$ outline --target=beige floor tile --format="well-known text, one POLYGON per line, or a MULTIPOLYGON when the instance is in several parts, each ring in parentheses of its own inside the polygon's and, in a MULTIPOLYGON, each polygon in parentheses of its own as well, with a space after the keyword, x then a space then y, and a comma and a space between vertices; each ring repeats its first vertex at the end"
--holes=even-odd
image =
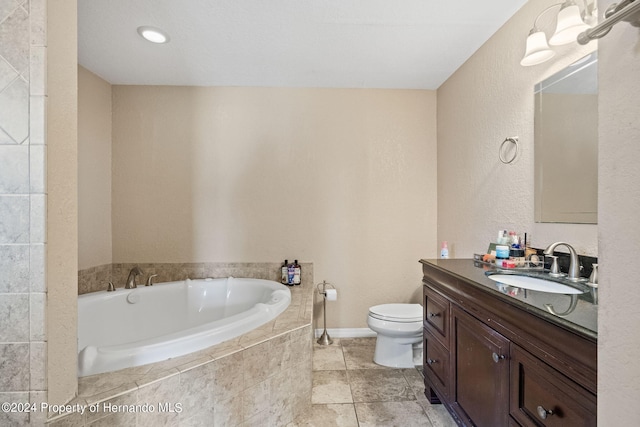
POLYGON ((431 427, 432 425, 430 421, 418 403, 414 401, 403 401, 401 402, 356 403, 355 406, 360 427, 431 427))
POLYGON ((373 358, 375 350, 375 345, 351 345, 347 346, 343 346, 343 352, 347 369, 391 369, 374 363, 373 358))
POLYGON ((424 394, 420 395, 421 394, 416 393, 417 401, 422 407, 424 411, 434 427, 456 427, 457 425, 443 404, 432 404, 429 402, 424 394))
POLYGON ((445 407, 442 405, 431 405, 430 408, 425 409, 425 412, 432 423, 433 427, 457 427, 456 423, 445 407))
POLYGON ((346 366, 341 345, 340 346, 329 345, 331 346, 320 346, 314 347, 313 354, 313 370, 345 370, 346 366))
POLYGON ((327 404, 325 405, 312 405, 311 411, 295 420, 286 427, 358 427, 358 422, 353 404, 327 404))
POLYGON ((343 347, 358 346, 375 346, 376 341, 376 337, 365 337, 361 338, 341 338, 340 343, 343 347))
POLYGON ((375 338, 336 338, 333 345, 325 346, 314 344, 313 362, 314 366, 313 379, 312 409, 286 427, 309 426, 328 427, 335 426, 390 427, 395 426, 408 427, 412 426, 429 427, 456 427, 455 423, 443 405, 431 405, 424 395, 424 384, 422 375, 415 369, 393 369, 376 365, 373 361, 375 346, 375 338), (339 362, 340 350, 344 359, 339 362))
POLYGON ((312 404, 350 403, 353 402, 351 391, 348 381, 346 371, 313 371, 312 404))
POLYGON ((400 369, 403 375, 414 392, 415 393, 424 393, 425 386, 424 385, 424 379, 417 369, 413 368, 408 369, 400 369))
POLYGON ((361 370, 348 370, 347 374, 353 397, 353 402, 373 402, 396 401, 403 401, 416 400, 415 395, 401 371, 390 369, 383 370, 371 369, 365 369, 361 370))

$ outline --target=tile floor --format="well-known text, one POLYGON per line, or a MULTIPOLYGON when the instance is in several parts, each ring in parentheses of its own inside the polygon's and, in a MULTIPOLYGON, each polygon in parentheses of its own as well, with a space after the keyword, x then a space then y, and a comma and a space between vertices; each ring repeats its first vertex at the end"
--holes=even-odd
POLYGON ((375 338, 334 339, 333 345, 323 346, 314 343, 313 356, 313 375, 312 408, 310 412, 290 423, 288 427, 314 426, 319 427, 335 426, 340 427, 389 427, 393 426, 404 427, 414 426, 427 427, 452 427, 456 425, 446 410, 442 405, 431 405, 424 395, 423 379, 418 369, 391 369, 372 363, 375 346, 375 338))

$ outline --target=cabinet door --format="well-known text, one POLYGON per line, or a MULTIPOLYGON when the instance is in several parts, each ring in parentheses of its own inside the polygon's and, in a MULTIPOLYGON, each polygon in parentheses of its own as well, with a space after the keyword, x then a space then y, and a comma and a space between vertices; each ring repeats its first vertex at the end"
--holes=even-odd
POLYGON ((466 423, 480 427, 487 427, 506 426, 509 422, 509 402, 508 398, 509 376, 509 362, 508 357, 509 341, 504 337, 478 320, 454 306, 452 310, 455 337, 454 341, 455 347, 454 351, 455 363, 454 395, 456 410, 464 418, 466 423))

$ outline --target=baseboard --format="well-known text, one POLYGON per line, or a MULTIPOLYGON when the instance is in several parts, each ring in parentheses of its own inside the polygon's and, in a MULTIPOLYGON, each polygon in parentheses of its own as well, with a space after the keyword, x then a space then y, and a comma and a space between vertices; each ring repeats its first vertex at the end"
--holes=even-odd
MULTIPOLYGON (((375 337, 377 336, 375 332, 369 328, 337 328, 333 329, 326 329, 329 336, 333 338, 352 338, 371 337, 375 337)), ((316 338, 320 337, 323 333, 323 329, 316 329, 315 334, 316 338)))

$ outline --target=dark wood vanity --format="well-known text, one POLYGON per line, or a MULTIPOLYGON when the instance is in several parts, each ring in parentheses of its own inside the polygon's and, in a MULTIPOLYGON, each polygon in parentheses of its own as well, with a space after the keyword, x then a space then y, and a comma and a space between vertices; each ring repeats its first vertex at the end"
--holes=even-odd
POLYGON ((551 314, 544 306, 551 301, 557 308, 569 303, 569 296, 517 289, 506 290, 487 278, 483 266, 471 260, 450 259, 446 260, 421 260, 423 271, 424 350, 425 393, 430 402, 444 404, 459 425, 485 427, 520 426, 595 426, 597 393, 597 308, 587 293, 581 296, 573 312, 562 316, 551 314))

